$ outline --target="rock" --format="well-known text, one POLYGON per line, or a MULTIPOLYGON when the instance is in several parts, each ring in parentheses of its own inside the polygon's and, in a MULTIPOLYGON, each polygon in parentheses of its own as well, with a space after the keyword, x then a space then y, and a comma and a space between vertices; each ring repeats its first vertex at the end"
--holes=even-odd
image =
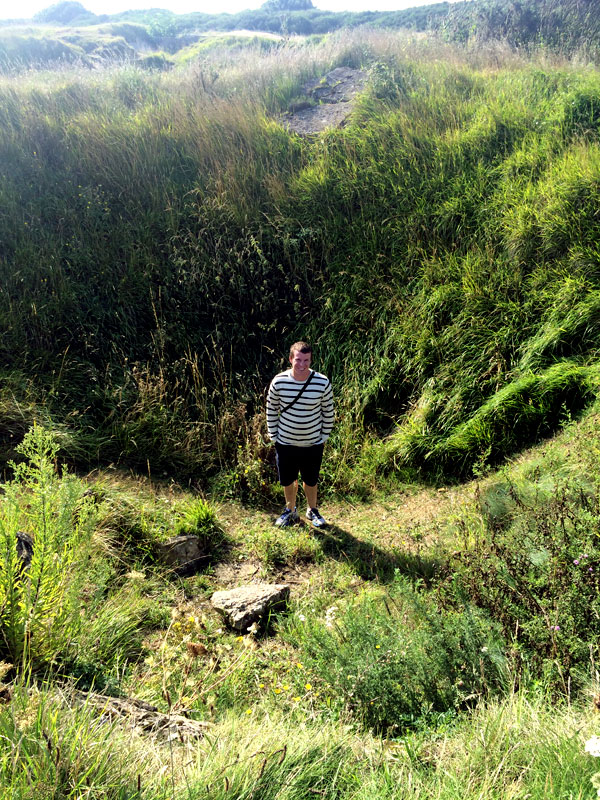
POLYGON ((164 564, 172 568, 175 573, 180 576, 188 576, 193 574, 199 570, 204 563, 208 560, 209 556, 202 551, 198 537, 193 535, 182 535, 173 538, 164 543, 159 546, 159 555, 164 564))
POLYGON ((222 614, 229 625, 240 632, 246 632, 253 623, 257 623, 274 608, 286 605, 289 598, 290 588, 288 584, 253 584, 234 589, 215 592, 211 598, 211 605, 222 614))
POLYGON ((199 739, 212 727, 211 723, 189 719, 182 714, 176 713, 172 710, 166 714, 158 711, 156 707, 143 701, 132 698, 118 698, 90 692, 76 691, 75 699, 85 704, 86 708, 90 706, 96 707, 101 714, 101 718, 111 721, 119 720, 127 722, 128 726, 172 741, 178 740, 184 742, 189 739, 199 739))
POLYGON ((9 703, 12 699, 13 695, 13 691, 10 686, 0 685, 0 703, 9 703))
POLYGON ((16 536, 16 544, 17 554, 21 562, 21 569, 26 569, 30 566, 33 554, 34 544, 31 536, 21 531, 17 531, 16 536))

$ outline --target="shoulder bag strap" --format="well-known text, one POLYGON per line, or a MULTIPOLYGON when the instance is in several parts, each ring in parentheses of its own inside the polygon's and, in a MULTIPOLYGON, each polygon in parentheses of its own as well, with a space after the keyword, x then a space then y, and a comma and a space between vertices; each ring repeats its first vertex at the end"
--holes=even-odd
POLYGON ((296 396, 287 406, 279 411, 280 415, 290 409, 299 399, 309 384, 313 377, 316 372, 312 371, 309 376, 296 396))

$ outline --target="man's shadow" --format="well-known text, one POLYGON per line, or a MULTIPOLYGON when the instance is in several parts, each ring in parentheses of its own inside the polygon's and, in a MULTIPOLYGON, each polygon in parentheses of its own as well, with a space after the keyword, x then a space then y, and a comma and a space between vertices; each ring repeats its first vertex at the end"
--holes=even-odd
POLYGON ((364 580, 376 580, 382 583, 389 583, 399 574, 422 579, 427 582, 433 580, 440 567, 440 563, 434 558, 399 548, 385 550, 370 542, 362 541, 337 525, 329 524, 325 527, 311 530, 320 543, 324 554, 338 561, 344 561, 364 580))

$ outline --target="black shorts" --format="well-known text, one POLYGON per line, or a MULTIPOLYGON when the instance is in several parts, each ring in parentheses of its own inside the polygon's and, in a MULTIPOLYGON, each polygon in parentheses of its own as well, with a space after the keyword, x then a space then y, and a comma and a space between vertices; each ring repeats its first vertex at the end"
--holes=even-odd
POLYGON ((299 472, 306 486, 313 486, 317 485, 322 460, 324 445, 322 444, 304 447, 275 443, 276 459, 279 477, 279 481, 282 486, 287 486, 297 480, 299 472))

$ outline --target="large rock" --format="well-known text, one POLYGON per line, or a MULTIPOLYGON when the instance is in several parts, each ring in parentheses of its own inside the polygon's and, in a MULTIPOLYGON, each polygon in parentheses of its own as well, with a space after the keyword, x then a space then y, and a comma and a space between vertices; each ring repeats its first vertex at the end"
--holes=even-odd
POLYGON ((159 546, 160 558, 166 566, 171 567, 176 574, 182 576, 191 575, 198 571, 203 564, 208 560, 208 555, 202 551, 198 537, 194 535, 183 535, 172 538, 159 546))
POLYGON ((253 623, 258 623, 272 610, 286 605, 289 598, 290 588, 288 584, 264 584, 260 583, 239 587, 235 589, 215 592, 211 598, 211 605, 223 615, 227 623, 236 630, 245 633, 253 623))

